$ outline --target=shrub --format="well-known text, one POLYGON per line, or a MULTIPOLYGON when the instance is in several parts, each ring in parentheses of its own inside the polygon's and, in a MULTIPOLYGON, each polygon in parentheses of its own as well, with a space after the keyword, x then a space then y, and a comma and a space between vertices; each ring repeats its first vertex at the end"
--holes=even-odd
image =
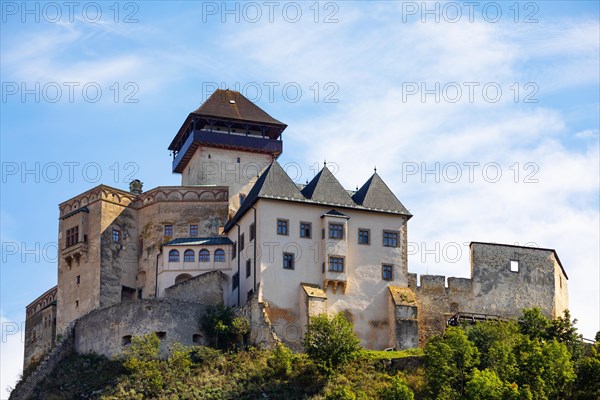
POLYGON ((275 375, 286 377, 290 375, 292 371, 292 363, 293 355, 292 351, 288 349, 285 345, 279 343, 273 352, 271 357, 267 361, 268 366, 270 367, 275 375))
POLYGON ((304 349, 308 356, 314 361, 323 365, 330 370, 348 362, 356 357, 360 349, 359 340, 353 330, 353 325, 346 318, 343 313, 339 313, 332 318, 325 314, 313 317, 308 325, 306 334, 303 340, 304 349))
POLYGON ((414 394, 408 386, 407 381, 400 376, 395 376, 392 380, 391 386, 383 389, 380 394, 380 398, 383 400, 414 400, 414 394))

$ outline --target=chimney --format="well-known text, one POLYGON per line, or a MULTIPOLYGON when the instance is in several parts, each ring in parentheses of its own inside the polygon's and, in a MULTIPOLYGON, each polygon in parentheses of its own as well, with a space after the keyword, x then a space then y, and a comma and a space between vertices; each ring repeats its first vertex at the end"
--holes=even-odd
POLYGON ((140 180, 136 179, 132 181, 131 180, 129 187, 131 193, 136 195, 140 195, 142 192, 143 183, 140 180))

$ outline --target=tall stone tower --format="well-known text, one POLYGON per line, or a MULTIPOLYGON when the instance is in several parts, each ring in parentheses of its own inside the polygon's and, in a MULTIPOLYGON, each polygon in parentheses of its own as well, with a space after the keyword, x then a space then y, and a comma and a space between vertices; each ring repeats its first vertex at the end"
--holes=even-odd
POLYGON ((172 172, 182 174, 182 186, 205 185, 229 186, 230 215, 234 214, 250 189, 250 184, 264 168, 282 153, 282 133, 287 125, 273 118, 237 91, 218 89, 196 110, 188 115, 169 147, 173 155, 172 172))

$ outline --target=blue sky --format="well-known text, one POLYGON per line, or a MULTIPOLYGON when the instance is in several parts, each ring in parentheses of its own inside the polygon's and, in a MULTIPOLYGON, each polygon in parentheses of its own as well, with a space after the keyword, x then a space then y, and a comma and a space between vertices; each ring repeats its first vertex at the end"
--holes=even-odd
POLYGON ((198 107, 215 86, 237 88, 276 118, 290 125, 284 133, 284 153, 279 160, 300 183, 312 177, 325 159, 347 189, 362 185, 375 168, 415 216, 409 223, 410 271, 466 277, 469 273, 468 241, 484 241, 533 245, 556 249, 569 275, 570 305, 582 333, 591 338, 599 328, 599 99, 600 37, 598 1, 482 2, 471 10, 462 2, 311 2, 239 2, 148 2, 79 2, 72 8, 64 3, 2 3, 1 48, 2 266, 1 270, 2 388, 12 384, 21 363, 22 344, 19 335, 7 335, 7 327, 24 322, 24 306, 56 283, 57 204, 100 183, 126 189, 129 179, 140 178, 147 188, 179 184, 180 177, 171 173, 171 161, 167 147, 188 113, 198 107))

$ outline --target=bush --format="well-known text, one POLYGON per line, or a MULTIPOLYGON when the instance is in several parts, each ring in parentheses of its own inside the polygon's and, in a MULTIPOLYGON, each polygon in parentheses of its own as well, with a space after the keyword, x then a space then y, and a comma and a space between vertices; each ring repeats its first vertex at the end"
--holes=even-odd
POLYGON ((335 388, 328 393, 325 397, 326 400, 356 400, 357 398, 356 394, 352 390, 349 386, 341 386, 335 388))
POLYGON ((324 366, 330 371, 339 366, 353 359, 357 356, 360 349, 359 340, 353 330, 353 325, 346 318, 342 312, 331 318, 326 314, 313 317, 308 325, 306 334, 303 340, 304 350, 311 359, 324 366))
POLYGON ((292 351, 288 349, 285 345, 279 343, 273 352, 271 357, 267 361, 268 366, 272 369, 273 373, 278 376, 286 377, 290 375, 292 371, 292 363, 293 355, 292 351))
POLYGON ((221 305, 210 306, 202 317, 200 322, 202 328, 207 334, 212 346, 222 349, 229 349, 236 344, 243 344, 243 337, 249 333, 250 329, 249 321, 243 317, 234 317, 234 313, 232 308, 221 305))
POLYGON ((383 389, 380 394, 380 398, 383 400, 414 400, 414 394, 408 385, 405 379, 404 380, 401 376, 397 376, 393 378, 391 386, 383 389))

